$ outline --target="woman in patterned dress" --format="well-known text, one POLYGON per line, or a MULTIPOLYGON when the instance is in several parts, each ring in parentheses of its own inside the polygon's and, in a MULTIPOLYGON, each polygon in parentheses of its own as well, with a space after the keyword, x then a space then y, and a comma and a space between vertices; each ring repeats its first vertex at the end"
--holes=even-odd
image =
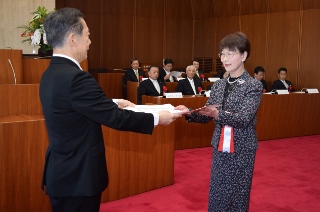
POLYGON ((208 212, 219 211, 223 212, 230 211, 248 211, 256 150, 258 148, 256 130, 256 113, 260 104, 262 93, 262 84, 250 76, 244 67, 245 61, 249 58, 250 52, 250 43, 245 34, 239 32, 228 35, 222 39, 219 45, 219 56, 226 70, 229 74, 229 77, 216 81, 211 88, 211 93, 206 105, 203 109, 197 111, 193 111, 182 105, 175 108, 187 113, 186 118, 189 122, 195 122, 204 123, 208 122, 213 118, 215 123, 215 127, 211 143, 213 147, 212 163, 210 181, 209 199, 208 212))

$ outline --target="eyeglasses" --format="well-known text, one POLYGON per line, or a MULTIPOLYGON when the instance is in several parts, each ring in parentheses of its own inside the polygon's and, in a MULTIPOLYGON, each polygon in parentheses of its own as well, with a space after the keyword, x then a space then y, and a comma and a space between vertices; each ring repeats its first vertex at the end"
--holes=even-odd
POLYGON ((220 59, 224 59, 226 56, 227 59, 231 59, 235 54, 229 53, 218 53, 218 55, 220 59))

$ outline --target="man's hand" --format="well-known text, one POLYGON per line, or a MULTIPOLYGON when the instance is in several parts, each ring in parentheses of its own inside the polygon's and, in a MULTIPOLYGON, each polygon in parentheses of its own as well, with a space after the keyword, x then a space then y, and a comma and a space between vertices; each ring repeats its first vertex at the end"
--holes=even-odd
POLYGON ((180 105, 178 106, 173 109, 182 111, 182 114, 189 115, 190 115, 191 111, 185 106, 184 105, 180 105))
POLYGON ((118 99, 118 108, 124 109, 123 108, 128 106, 133 107, 135 107, 135 104, 127 100, 122 99, 118 99))
POLYGON ((168 125, 179 117, 181 117, 181 114, 174 114, 164 110, 159 112, 158 111, 159 119, 159 125, 164 125, 164 126, 168 125))

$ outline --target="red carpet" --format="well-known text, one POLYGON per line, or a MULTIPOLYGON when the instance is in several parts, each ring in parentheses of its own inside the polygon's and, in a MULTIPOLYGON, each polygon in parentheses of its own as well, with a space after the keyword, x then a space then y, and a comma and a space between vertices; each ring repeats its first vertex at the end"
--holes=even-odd
MULTIPOLYGON (((311 136, 267 141, 258 142, 260 147, 257 152, 251 196, 250 207, 250 212, 320 212, 320 135, 311 136)), ((209 176, 211 161, 211 148, 197 148, 199 149, 178 150, 175 154, 175 181, 174 185, 162 188, 116 201, 101 204, 100 212, 178 212, 207 211, 209 176)))

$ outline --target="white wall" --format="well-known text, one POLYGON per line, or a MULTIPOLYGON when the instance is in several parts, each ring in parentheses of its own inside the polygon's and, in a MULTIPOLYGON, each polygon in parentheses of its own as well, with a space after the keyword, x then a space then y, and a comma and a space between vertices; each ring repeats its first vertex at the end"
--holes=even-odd
POLYGON ((24 54, 32 54, 32 48, 27 42, 23 43, 21 41, 23 40, 21 36, 22 30, 16 28, 21 25, 26 25, 27 23, 32 17, 30 13, 35 11, 38 6, 44 6, 49 10, 47 11, 52 11, 55 7, 55 0, 0 0, 0 49, 7 48, 5 47, 10 47, 14 49, 22 49, 24 54))

